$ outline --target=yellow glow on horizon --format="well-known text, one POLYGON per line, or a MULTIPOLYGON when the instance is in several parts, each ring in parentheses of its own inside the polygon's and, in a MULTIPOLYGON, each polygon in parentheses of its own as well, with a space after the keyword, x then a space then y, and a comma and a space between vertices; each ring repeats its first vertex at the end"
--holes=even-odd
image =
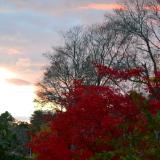
POLYGON ((0 81, 3 81, 8 78, 12 78, 16 76, 15 75, 14 73, 9 71, 9 70, 2 68, 0 68, 0 81))
POLYGON ((0 113, 7 111, 9 111, 13 116, 26 117, 30 116, 34 110, 34 103, 33 105, 35 87, 32 85, 28 85, 20 86, 12 84, 7 82, 6 79, 12 78, 16 78, 18 75, 6 69, 2 68, 0 68, 0 113))

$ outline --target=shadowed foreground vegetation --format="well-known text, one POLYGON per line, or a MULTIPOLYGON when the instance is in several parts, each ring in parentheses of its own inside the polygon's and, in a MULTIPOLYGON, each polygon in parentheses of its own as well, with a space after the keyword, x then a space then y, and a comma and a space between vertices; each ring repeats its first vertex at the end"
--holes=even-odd
POLYGON ((0 117, 0 160, 30 160, 32 156, 32 152, 30 148, 28 147, 28 143, 29 143, 31 139, 31 135, 32 135, 37 132, 38 132, 43 128, 47 127, 48 122, 55 116, 55 114, 51 112, 43 111, 35 111, 32 116, 30 122, 30 123, 18 121, 14 119, 10 113, 6 111, 6 112, 1 114, 0 117))

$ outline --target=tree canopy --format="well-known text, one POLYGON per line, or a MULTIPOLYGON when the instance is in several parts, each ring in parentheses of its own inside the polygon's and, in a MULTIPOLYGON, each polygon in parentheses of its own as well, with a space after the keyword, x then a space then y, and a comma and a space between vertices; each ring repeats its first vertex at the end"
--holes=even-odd
POLYGON ((125 93, 131 89, 140 90, 144 93, 144 87, 148 82, 139 77, 134 77, 127 79, 129 83, 124 83, 119 79, 110 78, 109 74, 104 77, 97 76, 94 64, 97 63, 114 69, 125 70, 135 68, 141 68, 144 70, 143 75, 149 79, 158 75, 160 66, 160 49, 159 45, 160 41, 160 22, 159 1, 155 0, 127 0, 120 4, 124 7, 116 11, 110 16, 105 15, 105 20, 103 23, 85 27, 81 26, 72 28, 63 35, 64 43, 58 46, 54 47, 52 52, 48 56, 50 63, 44 73, 43 79, 39 84, 39 89, 37 93, 39 102, 52 102, 56 103, 64 98, 64 94, 69 92, 75 79, 83 80, 83 84, 89 85, 104 86, 108 85, 120 89, 125 93))

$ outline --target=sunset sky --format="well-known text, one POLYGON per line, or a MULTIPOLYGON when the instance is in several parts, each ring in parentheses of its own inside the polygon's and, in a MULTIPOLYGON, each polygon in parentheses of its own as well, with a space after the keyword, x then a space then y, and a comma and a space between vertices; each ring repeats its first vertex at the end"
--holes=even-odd
POLYGON ((43 72, 43 69, 47 63, 47 61, 42 54, 51 51, 52 46, 55 46, 59 44, 61 40, 59 34, 60 32, 68 29, 76 25, 90 24, 102 21, 104 14, 120 7, 116 2, 116 0, 0 0, 0 113, 1 113, 7 110, 15 117, 29 117, 34 110, 33 102, 35 88, 34 84, 39 81, 43 72))

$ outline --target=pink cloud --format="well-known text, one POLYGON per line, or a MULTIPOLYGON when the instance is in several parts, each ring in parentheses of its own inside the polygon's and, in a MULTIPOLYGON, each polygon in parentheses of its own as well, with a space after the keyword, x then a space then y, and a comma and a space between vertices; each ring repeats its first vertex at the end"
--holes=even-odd
POLYGON ((18 55, 22 53, 22 49, 21 48, 17 48, 13 47, 12 48, 8 47, 0 47, 0 54, 4 54, 13 55, 18 55))
POLYGON ((24 86, 31 85, 31 83, 25 80, 21 79, 12 78, 10 79, 6 79, 7 82, 18 86, 24 86))
POLYGON ((125 9, 125 7, 119 4, 114 3, 102 4, 95 3, 91 3, 84 6, 78 8, 81 9, 85 9, 100 10, 112 10, 117 9, 115 10, 121 9, 125 9))
MULTIPOLYGON (((30 60, 26 58, 19 58, 15 64, 5 64, 7 63, 0 64, 0 68, 1 68, 10 72, 13 73, 14 76, 10 76, 10 77, 6 79, 21 79, 23 80, 27 79, 27 81, 32 82, 32 84, 36 83, 42 78, 43 74, 44 63, 33 63, 32 61, 28 61, 30 60)), ((14 82, 9 80, 8 83, 11 83, 14 82)))
POLYGON ((160 11, 160 5, 155 5, 157 6, 152 5, 151 6, 147 6, 143 7, 147 10, 158 11, 160 11))
POLYGON ((23 51, 19 48, 9 48, 8 50, 8 54, 11 55, 16 55, 21 53, 23 51))
MULTIPOLYGON (((78 7, 78 9, 84 9, 88 10, 86 9, 90 10, 88 9, 93 10, 120 10, 120 9, 124 10, 128 9, 126 7, 120 4, 114 3, 105 3, 107 4, 103 3, 99 4, 101 3, 89 3, 91 4, 86 4, 88 5, 78 7)), ((160 5, 155 5, 157 6, 150 5, 152 6, 145 6, 144 9, 149 10, 151 10, 160 11, 160 5)))

